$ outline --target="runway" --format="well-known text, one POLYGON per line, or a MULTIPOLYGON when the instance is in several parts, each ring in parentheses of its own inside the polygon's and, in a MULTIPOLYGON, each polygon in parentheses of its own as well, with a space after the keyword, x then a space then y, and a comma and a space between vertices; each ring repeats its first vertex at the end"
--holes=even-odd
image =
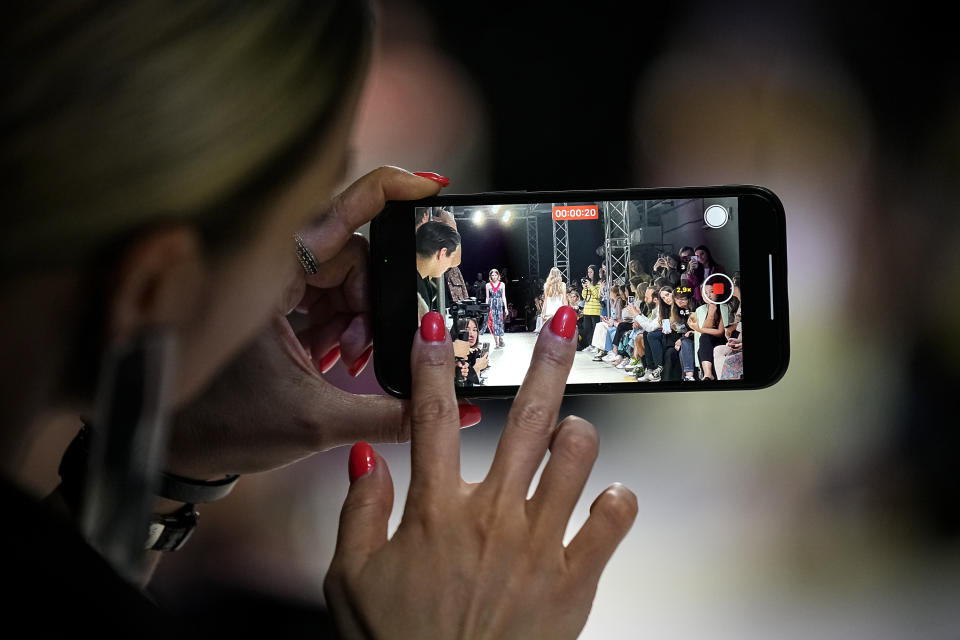
MULTIPOLYGON (((504 349, 493 349, 493 337, 488 334, 481 335, 480 341, 490 343, 490 367, 484 381, 485 386, 520 385, 523 380, 531 360, 537 336, 533 331, 524 333, 505 333, 504 338, 504 349)), ((636 384, 636 379, 606 363, 592 361, 594 355, 585 351, 576 352, 573 365, 567 383, 627 382, 636 384)))

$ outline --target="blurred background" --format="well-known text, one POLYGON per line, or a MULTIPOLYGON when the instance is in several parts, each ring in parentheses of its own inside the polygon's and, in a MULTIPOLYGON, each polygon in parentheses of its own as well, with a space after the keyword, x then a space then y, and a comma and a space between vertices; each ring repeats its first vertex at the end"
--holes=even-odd
MULTIPOLYGON (((956 202, 960 196, 960 69, 951 22, 911 5, 786 2, 592 2, 562 10, 559 3, 458 3, 408 0, 381 3, 377 49, 355 135, 354 178, 383 163, 444 174, 452 179, 446 194, 486 190, 615 188, 747 183, 767 186, 780 196, 787 211, 792 357, 785 379, 765 391, 569 398, 562 411, 592 420, 601 436, 600 457, 570 524, 568 539, 579 528, 595 495, 617 480, 639 495, 640 515, 603 575, 583 638, 960 638, 960 438, 953 396, 957 391, 960 243, 956 202)), ((158 600, 177 604, 222 585, 311 605, 323 602, 322 579, 333 552, 339 511, 348 484, 345 447, 269 474, 244 478, 229 500, 203 508, 203 521, 189 545, 163 562, 153 583, 158 600)), ((463 475, 474 482, 486 475, 509 403, 482 400, 482 424, 463 432, 463 475)), ((398 493, 391 528, 398 524, 410 473, 406 445, 377 446, 390 465, 398 493)), ((53 485, 60 450, 34 453, 38 490, 53 485)), ((340 386, 365 392, 378 390, 371 367, 356 381, 338 364, 328 377, 340 386)))

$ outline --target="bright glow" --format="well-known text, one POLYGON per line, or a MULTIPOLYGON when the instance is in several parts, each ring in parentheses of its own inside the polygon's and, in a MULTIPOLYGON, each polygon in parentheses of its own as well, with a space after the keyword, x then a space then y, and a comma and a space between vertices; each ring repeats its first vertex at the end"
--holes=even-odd
POLYGON ((472 216, 472 220, 476 226, 481 226, 485 220, 484 214, 482 210, 475 210, 472 216))
POLYGON ((502 205, 497 205, 493 206, 492 211, 493 215, 496 216, 500 211, 502 207, 502 205))
POLYGON ((512 212, 510 210, 506 210, 503 214, 501 219, 504 224, 510 223, 509 222, 512 216, 512 212))

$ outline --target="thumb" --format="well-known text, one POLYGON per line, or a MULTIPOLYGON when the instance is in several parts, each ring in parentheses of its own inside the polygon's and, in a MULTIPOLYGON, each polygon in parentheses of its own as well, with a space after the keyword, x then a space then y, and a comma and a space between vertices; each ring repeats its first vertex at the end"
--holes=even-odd
POLYGON ((367 442, 359 442, 352 447, 349 458, 349 471, 351 484, 341 512, 335 555, 348 567, 354 568, 360 565, 387 541, 387 529, 394 498, 392 479, 385 460, 376 454, 367 442))

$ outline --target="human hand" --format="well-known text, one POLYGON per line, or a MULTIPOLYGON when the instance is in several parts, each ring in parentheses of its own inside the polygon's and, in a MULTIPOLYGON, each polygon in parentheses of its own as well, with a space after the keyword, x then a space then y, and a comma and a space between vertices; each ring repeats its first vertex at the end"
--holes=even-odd
POLYGON ((567 547, 563 546, 564 531, 597 455, 597 434, 591 423, 569 416, 557 425, 557 414, 575 350, 576 315, 563 306, 540 334, 527 376, 516 397, 489 473, 482 483, 465 483, 460 476, 460 449, 455 396, 448 372, 453 359, 452 348, 440 321, 423 323, 413 345, 411 481, 402 521, 392 538, 386 538, 394 491, 386 462, 363 442, 354 447, 350 458, 351 484, 341 515, 336 551, 324 585, 328 605, 344 637, 450 638, 463 637, 574 638, 587 619, 601 571, 633 522, 637 509, 635 496, 622 485, 612 485, 594 501, 589 518, 567 547), (551 453, 533 498, 526 500, 530 484, 548 447, 551 453))
POLYGON ((692 338, 694 335, 694 331, 692 330, 688 330, 684 335, 684 337, 688 338, 692 338))
MULTIPOLYGON (((406 403, 386 396, 356 396, 332 386, 321 376, 342 357, 354 376, 360 372, 370 358, 371 348, 367 241, 353 231, 378 213, 387 200, 412 200, 435 194, 441 188, 438 183, 392 167, 382 167, 359 179, 328 204, 316 223, 300 235, 319 263, 318 273, 309 277, 298 263, 291 238, 288 277, 277 285, 277 303, 271 323, 235 357, 202 394, 174 417, 167 465, 170 472, 203 480, 233 473, 251 473, 278 467, 322 450, 364 439, 377 442, 397 442, 409 439, 409 418, 406 403), (304 326, 296 335, 286 314, 292 309, 306 316, 304 326)), ((479 416, 475 408, 465 409, 475 422, 479 416)))
POLYGON ((675 343, 675 349, 678 351, 680 351, 681 347, 681 341, 679 338, 675 343))
POLYGON ((469 355, 470 347, 468 342, 461 340, 453 340, 454 353, 457 358, 464 358, 469 355))
POLYGON ((487 368, 489 360, 489 355, 484 355, 475 361, 475 369, 478 373, 487 368))

